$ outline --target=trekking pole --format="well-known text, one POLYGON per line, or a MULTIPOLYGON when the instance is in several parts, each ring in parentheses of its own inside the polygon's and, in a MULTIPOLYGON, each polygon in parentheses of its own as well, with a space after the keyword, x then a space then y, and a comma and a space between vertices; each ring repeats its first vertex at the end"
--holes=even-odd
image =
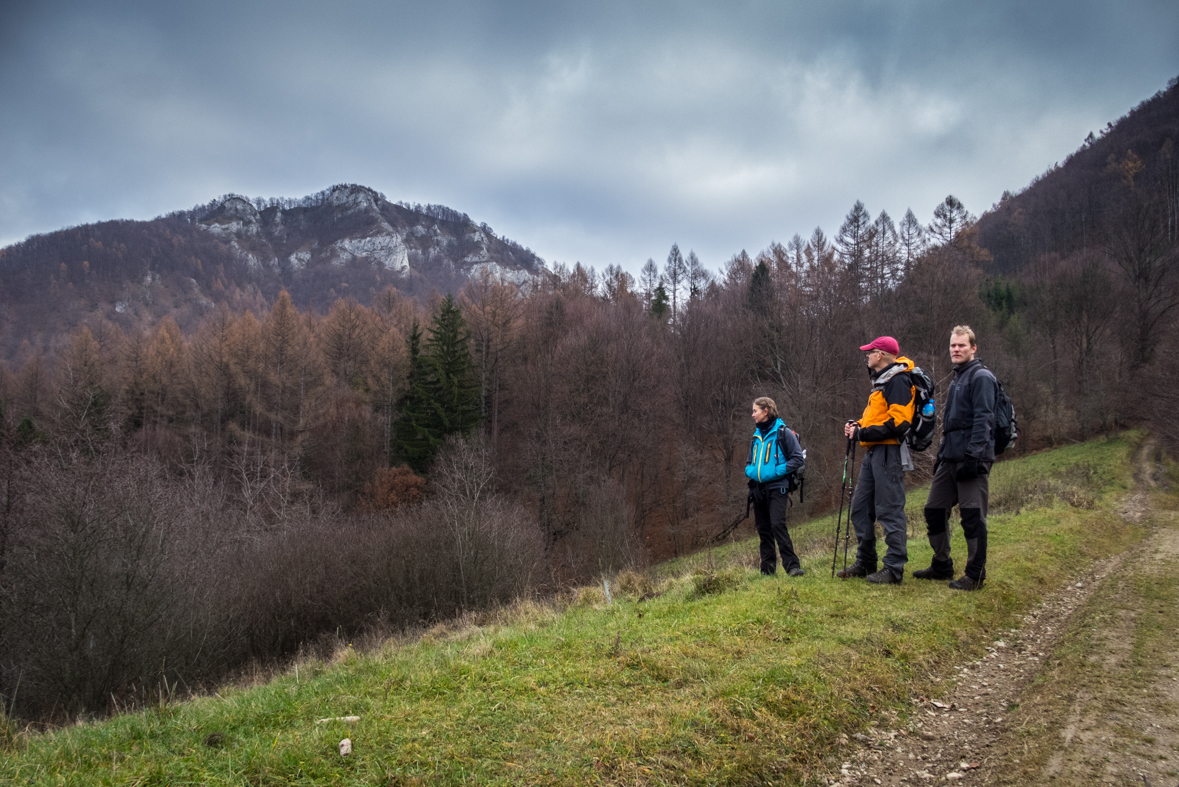
POLYGON ((747 504, 744 514, 740 516, 713 538, 713 543, 720 543, 729 537, 729 535, 735 531, 742 521, 749 518, 750 512, 753 500, 752 490, 747 498, 747 504))
POLYGON ((848 438, 847 446, 845 452, 845 461, 843 467, 843 478, 841 488, 840 503, 839 514, 837 518, 837 525, 831 574, 834 579, 836 564, 838 557, 838 551, 843 506, 847 483, 847 476, 848 460, 852 450, 852 439, 848 438))
POLYGON ((849 522, 845 529, 844 556, 844 569, 847 569, 847 563, 848 547, 850 539, 851 523, 850 519, 852 515, 851 507, 854 497, 854 493, 855 483, 854 479, 855 467, 855 459, 857 447, 857 442, 853 436, 851 455, 851 463, 852 467, 849 479, 851 482, 848 497, 848 502, 849 522))

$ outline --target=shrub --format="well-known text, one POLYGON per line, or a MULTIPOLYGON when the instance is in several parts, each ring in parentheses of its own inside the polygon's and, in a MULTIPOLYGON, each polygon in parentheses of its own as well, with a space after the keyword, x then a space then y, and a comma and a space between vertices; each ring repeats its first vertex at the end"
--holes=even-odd
POLYGON ((369 513, 378 512, 419 504, 423 500, 426 487, 425 479, 417 475, 406 465, 392 468, 380 468, 376 471, 372 480, 366 483, 360 503, 360 511, 369 513))
POLYGON ((344 638, 377 633, 503 604, 534 590, 544 580, 544 539, 533 515, 493 491, 489 458, 482 444, 455 441, 443 451, 436 499, 368 515, 350 515, 327 503, 277 456, 233 454, 224 477, 201 465, 181 477, 170 476, 159 460, 111 448, 99 456, 54 453, 48 446, 31 446, 3 491, 14 503, 0 510, 6 560, 0 561, 0 707, 15 708, 14 715, 46 719, 153 703, 179 685, 194 689, 221 681, 249 663, 267 663, 344 638))
POLYGON ((14 494, 14 508, 7 521, 9 541, 0 605, 0 685, 10 697, 20 683, 20 706, 43 712, 59 704, 69 712, 101 710, 112 695, 130 684, 144 685, 160 675, 160 666, 191 633, 177 624, 185 595, 172 569, 182 545, 170 536, 168 523, 182 519, 182 513, 154 461, 131 455, 91 456, 82 452, 57 455, 44 450, 22 468, 14 494))

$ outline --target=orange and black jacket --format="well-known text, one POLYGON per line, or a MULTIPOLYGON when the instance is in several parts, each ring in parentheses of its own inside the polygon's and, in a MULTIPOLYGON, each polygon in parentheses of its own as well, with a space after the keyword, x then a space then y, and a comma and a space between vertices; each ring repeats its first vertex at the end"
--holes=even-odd
POLYGON ((915 390, 908 372, 914 368, 914 362, 903 356, 880 372, 871 372, 874 387, 859 423, 858 439, 863 446, 898 444, 910 427, 914 416, 915 390))

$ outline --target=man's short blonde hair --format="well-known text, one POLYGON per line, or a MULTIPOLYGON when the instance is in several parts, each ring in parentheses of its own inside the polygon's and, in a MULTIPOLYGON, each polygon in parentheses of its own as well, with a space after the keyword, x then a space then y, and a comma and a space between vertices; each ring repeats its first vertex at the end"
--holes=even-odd
POLYGON ((951 336, 958 335, 967 337, 971 346, 977 346, 976 337, 974 331, 967 325, 956 325, 951 332, 951 336))

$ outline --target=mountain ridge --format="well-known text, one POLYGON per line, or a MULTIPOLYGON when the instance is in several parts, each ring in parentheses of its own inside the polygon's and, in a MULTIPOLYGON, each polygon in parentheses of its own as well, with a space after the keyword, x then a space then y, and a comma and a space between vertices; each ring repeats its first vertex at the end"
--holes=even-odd
POLYGON ((371 188, 355 184, 339 184, 301 199, 253 199, 230 193, 202 205, 145 221, 117 220, 76 226, 34 236, 0 250, 0 359, 53 350, 74 327, 112 321, 125 330, 146 326, 168 314, 186 331, 217 304, 263 311, 284 288, 297 306, 324 311, 339 297, 350 296, 365 304, 388 285, 420 298, 434 291, 456 291, 471 277, 485 270, 523 286, 546 271, 544 260, 526 248, 446 206, 393 203, 371 188))

